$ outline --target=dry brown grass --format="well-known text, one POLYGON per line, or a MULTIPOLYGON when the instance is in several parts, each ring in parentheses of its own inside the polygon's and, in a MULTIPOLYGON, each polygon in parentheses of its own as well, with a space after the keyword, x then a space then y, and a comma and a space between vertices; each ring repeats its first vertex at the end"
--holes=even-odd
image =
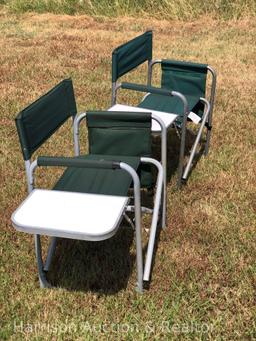
MULTIPOLYGON (((46 14, 42 15, 28 14, 21 17, 12 16, 2 11, 0 15, 0 72, 1 146, 0 150, 1 170, 1 207, 2 227, 0 251, 1 286, 0 307, 2 329, 0 339, 78 339, 136 339, 153 338, 191 340, 211 339, 216 340, 243 340, 255 337, 255 190, 255 107, 256 51, 255 46, 256 26, 253 20, 218 22, 206 17, 192 23, 161 21, 128 18, 110 19, 46 14), (87 243, 64 241, 58 247, 54 268, 58 274, 51 279, 61 288, 45 291, 38 289, 32 237, 14 231, 10 222, 11 213, 26 196, 26 188, 23 164, 13 119, 17 112, 65 77, 72 76, 79 110, 107 108, 110 104, 111 86, 111 52, 117 45, 150 28, 154 30, 154 57, 168 57, 209 63, 218 70, 218 87, 214 117, 214 126, 211 149, 208 157, 200 160, 193 172, 186 187, 180 193, 173 190, 175 179, 171 179, 168 190, 169 205, 167 232, 161 232, 150 290, 141 296, 134 292, 135 275, 133 235, 124 229, 114 238, 97 246, 87 243), (55 324, 74 323, 78 330, 59 331, 58 337, 53 330, 14 331, 14 321, 35 324, 39 322, 49 323, 52 328, 55 324), (188 332, 179 332, 163 327, 163 321, 167 321, 170 327, 174 324, 208 324, 211 328, 208 334, 201 333, 190 328, 188 332), (127 333, 110 329, 111 322, 118 326, 126 324, 137 327, 127 333), (97 325, 105 322, 109 328, 106 332, 89 330, 88 325, 97 325)), ((45 153, 72 155, 72 142, 70 127, 66 125, 44 149, 45 153)), ((49 184, 52 178, 46 175, 40 178, 40 184, 49 184)), ((144 80, 141 71, 133 77, 140 82, 144 80)))
POLYGON ((141 1, 131 0, 127 1, 123 0, 117 0, 113 1, 105 0, 74 0, 70 1, 64 0, 0 0, 0 4, 5 4, 6 8, 15 13, 34 12, 43 13, 48 12, 58 14, 84 14, 92 16, 104 16, 115 17, 124 16, 143 17, 159 19, 159 18, 166 19, 194 20, 204 15, 209 15, 217 19, 239 19, 250 16, 255 18, 256 5, 254 0, 223 0, 215 1, 193 0, 139 0, 141 1))

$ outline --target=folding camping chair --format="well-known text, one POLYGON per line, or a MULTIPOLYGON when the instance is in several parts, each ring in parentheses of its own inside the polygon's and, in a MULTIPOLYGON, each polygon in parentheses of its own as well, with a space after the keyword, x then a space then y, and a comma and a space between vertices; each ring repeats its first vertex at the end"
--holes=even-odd
POLYGON ((166 128, 170 127, 174 124, 176 128, 181 129, 181 139, 178 172, 178 187, 180 187, 182 180, 185 181, 191 168, 197 147, 201 139, 204 127, 207 127, 207 133, 206 142, 204 150, 205 155, 208 153, 212 126, 212 116, 216 85, 216 74, 213 68, 208 65, 188 62, 169 60, 152 60, 152 31, 148 31, 143 34, 116 48, 112 54, 112 106, 110 110, 131 110, 135 107, 116 104, 117 92, 119 88, 133 90, 147 93, 138 105, 141 111, 145 111, 149 110, 165 120, 166 128), (124 82, 118 83, 119 78, 140 65, 147 61, 148 62, 147 85, 136 84, 124 82), (200 124, 195 141, 192 147, 189 159, 183 173, 186 132, 186 127, 188 119, 200 124), (162 75, 160 88, 151 86, 152 82, 152 74, 153 66, 157 64, 161 64, 162 75), (206 80, 208 71, 212 75, 210 95, 209 100, 206 99, 206 80), (168 120, 166 116, 167 113, 177 114, 168 120))
MULTIPOLYGON (((27 178, 29 195, 12 215, 12 223, 17 230, 35 235, 35 247, 40 285, 42 287, 51 287, 46 277, 46 273, 49 269, 55 248, 57 238, 68 238, 82 240, 97 241, 110 238, 115 234, 126 212, 134 212, 135 220, 136 254, 138 291, 143 292, 143 280, 148 281, 150 276, 156 232, 162 198, 163 178, 163 169, 160 163, 150 157, 151 115, 132 114, 126 113, 118 126, 118 113, 100 112, 87 113, 89 132, 89 142, 90 154, 83 156, 79 156, 79 123, 87 114, 76 115, 76 104, 71 80, 67 79, 61 82, 50 91, 19 113, 16 119, 16 123, 24 160, 27 178), (147 252, 144 269, 143 264, 141 232, 141 217, 140 180, 137 172, 142 164, 150 164, 157 168, 157 176, 155 198, 147 252), (31 157, 46 140, 71 116, 73 120, 76 157, 63 157, 39 156, 31 163, 31 157), (122 155, 112 155, 92 154, 91 152, 102 150, 102 145, 109 143, 108 118, 113 120, 115 132, 115 140, 125 149, 124 143, 129 139, 135 139, 144 135, 144 149, 137 145, 133 145, 132 156, 122 155), (34 188, 34 172, 37 167, 49 167, 66 167, 66 169, 52 190, 34 188), (41 250, 41 234, 52 237, 45 263, 43 262, 41 250), (134 205, 130 204, 128 193, 131 183, 134 191, 134 205), (129 120, 131 120, 134 129, 129 131, 129 120), (106 130, 97 124, 97 120, 106 126, 106 130), (121 126, 123 133, 118 135, 118 130, 121 126)), ((109 142, 111 150, 113 140, 109 142)))

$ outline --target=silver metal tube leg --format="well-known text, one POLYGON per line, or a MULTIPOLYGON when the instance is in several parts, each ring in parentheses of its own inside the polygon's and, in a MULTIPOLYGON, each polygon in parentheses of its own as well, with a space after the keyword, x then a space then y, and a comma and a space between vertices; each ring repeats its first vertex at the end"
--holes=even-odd
POLYGON ((50 288, 51 286, 47 280, 43 269, 43 264, 41 250, 41 244, 40 235, 35 235, 35 248, 37 263, 38 267, 38 271, 40 286, 42 288, 50 288))
MULTIPOLYGON (((201 125, 198 131, 195 141, 191 150, 190 158, 189 159, 182 177, 182 179, 186 180, 187 177, 191 167, 195 153, 196 153, 196 149, 199 143, 203 130, 205 126, 206 121, 208 117, 210 109, 210 106, 208 102, 207 103, 208 105, 207 110, 204 115, 202 121, 201 125)), ((206 103, 205 99, 204 102, 206 103)))
POLYGON ((57 242, 57 238, 56 237, 52 237, 51 240, 47 255, 44 267, 44 271, 49 271, 49 270, 51 263, 53 255, 55 251, 57 242))
POLYGON ((151 226, 149 239, 146 258, 143 279, 145 281, 149 281, 150 277, 152 262, 155 242, 157 227, 158 220, 161 203, 163 185, 164 175, 163 168, 159 162, 153 159, 144 158, 140 158, 142 162, 146 162, 148 160, 152 163, 158 168, 157 187, 155 198, 154 207, 151 226))
POLYGON ((182 127, 181 139, 180 150, 179 158, 178 171, 177 188, 179 189, 181 186, 181 180, 183 169, 183 163, 185 151, 185 146, 186 128, 186 122, 183 122, 182 127))
POLYGON ((141 220, 140 199, 140 190, 139 186, 134 184, 135 202, 135 219, 136 239, 136 250, 137 270, 137 278, 138 291, 142 293, 143 291, 143 265, 142 250, 141 229, 141 220))
POLYGON ((166 222, 167 202, 167 130, 164 123, 160 118, 153 114, 152 113, 152 118, 160 124, 161 128, 161 163, 163 167, 163 194, 162 215, 162 228, 166 228, 166 222))
POLYGON ((210 109, 207 121, 208 124, 207 129, 206 140, 204 152, 204 155, 207 155, 209 151, 210 141, 211 137, 212 121, 212 116, 213 106, 212 95, 214 98, 214 94, 213 96, 212 94, 210 104, 210 109))
POLYGON ((208 154, 209 150, 211 135, 212 119, 211 110, 212 110, 211 108, 208 118, 208 125, 207 129, 206 142, 204 152, 205 157, 208 154))
POLYGON ((167 156, 167 135, 166 133, 166 138, 163 140, 162 138, 162 148, 164 156, 164 161, 162 158, 163 172, 163 199, 162 216, 162 227, 163 229, 166 228, 167 204, 167 164, 166 160, 167 156))
POLYGON ((208 118, 208 125, 207 129, 206 142, 204 151, 204 155, 207 155, 209 151, 210 142, 211 136, 212 118, 212 108, 211 106, 208 118))
POLYGON ((135 215, 135 223, 136 245, 136 251, 137 273, 137 288, 138 292, 142 293, 143 291, 143 264, 142 249, 141 228, 141 209, 140 188, 140 181, 138 176, 136 172, 133 168, 126 164, 122 162, 120 164, 121 169, 125 170, 132 176, 134 189, 134 193, 135 215))
POLYGON ((185 96, 178 92, 172 91, 172 95, 180 98, 183 103, 184 108, 183 117, 182 127, 181 140, 180 149, 179 160, 178 171, 177 188, 179 189, 181 186, 181 182, 183 170, 183 161, 184 159, 185 147, 186 131, 187 119, 189 112, 188 104, 187 100, 185 96))
MULTIPOLYGON (((35 251, 38 269, 38 273, 40 286, 42 288, 50 288, 51 286, 46 279, 45 272, 44 274, 43 268, 43 264, 41 250, 41 244, 40 235, 34 235, 35 247, 35 251)), ((30 193, 33 189, 33 173, 37 166, 37 161, 35 160, 31 165, 30 160, 26 160, 28 161, 25 161, 26 172, 28 184, 28 192, 30 193)))
MULTIPOLYGON (((43 268, 44 267, 42 259, 40 235, 34 235, 35 245, 35 251, 38 268, 38 273, 40 285, 41 288, 50 288, 51 286, 46 279, 46 277, 43 268)), ((28 182, 28 188, 29 194, 33 189, 33 181, 34 183, 33 173, 37 166, 37 159, 30 164, 30 161, 26 161, 25 166, 26 164, 26 171, 28 182)))
POLYGON ((212 119, 213 109, 215 98, 216 89, 217 77, 216 71, 210 66, 208 64, 208 69, 210 72, 212 76, 211 94, 210 97, 210 110, 208 120, 208 126, 211 128, 207 130, 206 142, 205 147, 204 154, 207 155, 209 151, 210 142, 211 134, 212 119))

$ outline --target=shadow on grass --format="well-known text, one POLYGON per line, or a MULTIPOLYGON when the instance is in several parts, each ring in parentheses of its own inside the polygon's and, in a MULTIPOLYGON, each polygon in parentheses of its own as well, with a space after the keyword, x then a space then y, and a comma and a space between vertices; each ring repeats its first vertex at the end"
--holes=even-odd
MULTIPOLYGON (((177 171, 179 162, 180 140, 175 130, 173 129, 168 131, 167 163, 167 184, 173 176, 175 176, 177 171)), ((190 155, 190 151, 196 138, 196 134, 189 130, 187 132, 186 139, 185 152, 184 159, 190 155)), ((205 145, 205 141, 202 137, 201 143, 199 145, 199 151, 195 154, 194 158, 188 177, 196 166, 198 161, 199 161, 204 153, 205 145)), ((153 157, 154 157, 160 160, 161 151, 160 146, 160 137, 155 137, 153 144, 153 157)), ((158 245, 161 232, 161 228, 159 227, 156 234, 152 264, 152 268, 151 275, 153 274, 153 270, 157 253, 158 245)), ((149 281, 146 285, 146 288, 149 289, 150 287, 151 277, 149 281)), ((167 211, 168 213, 168 206, 167 211)))
POLYGON ((136 262, 135 255, 131 251, 131 247, 134 237, 134 231, 128 226, 122 225, 115 236, 107 240, 98 242, 80 241, 64 239, 59 239, 51 268, 48 276, 51 284, 58 287, 73 291, 90 291, 105 294, 114 294, 119 291, 126 288, 135 262, 136 262))
MULTIPOLYGON (((175 176, 178 168, 179 159, 180 145, 180 139, 175 129, 169 129, 168 133, 167 154, 167 184, 171 179, 171 178, 175 176)), ((190 154, 190 151, 196 138, 196 134, 192 131, 188 129, 187 131, 186 138, 185 153, 184 157, 185 159, 185 163, 190 154)), ((188 177, 193 169, 197 166, 196 165, 201 158, 204 152, 205 143, 205 139, 203 137, 200 145, 199 149, 195 155, 188 177)), ((160 142, 161 140, 159 135, 153 139, 153 157, 160 160, 161 156, 160 142)))

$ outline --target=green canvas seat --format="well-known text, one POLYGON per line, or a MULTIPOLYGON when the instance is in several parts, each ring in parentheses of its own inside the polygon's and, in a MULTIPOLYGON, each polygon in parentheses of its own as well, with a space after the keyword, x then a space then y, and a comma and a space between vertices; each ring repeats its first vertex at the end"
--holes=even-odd
MULTIPOLYGON (((104 169, 86 169, 82 168, 68 167, 52 189, 57 190, 75 192, 97 194, 121 196, 126 196, 129 188, 130 188, 132 181, 131 176, 122 170, 116 169, 114 173, 112 170, 104 169)), ((132 168, 137 169, 139 165, 140 161, 138 157, 121 156, 113 155, 115 156, 107 155, 99 155, 87 154, 89 155, 80 156, 79 159, 86 160, 93 160, 97 161, 102 160, 121 160, 131 166, 132 168)))
MULTIPOLYGON (((201 117, 202 119, 204 106, 202 104, 199 100, 201 97, 205 98, 206 94, 207 64, 203 64, 170 60, 161 60, 161 72, 162 76, 161 81, 161 88, 172 91, 173 90, 180 92, 186 97, 188 104, 189 111, 192 111, 201 117)), ((182 103, 175 97, 164 97, 160 95, 150 94, 139 104, 140 107, 149 108, 153 108, 157 110, 173 113, 177 113, 179 116, 177 122, 182 125, 183 111, 182 103)))
MULTIPOLYGON (((184 115, 182 102, 178 99, 175 97, 167 97, 163 95, 153 94, 149 94, 138 104, 138 108, 139 107, 151 110, 155 110, 170 113, 175 113, 179 115, 179 117, 177 118, 175 123, 180 127, 181 127, 183 120, 183 115, 184 115)), ((196 108, 200 107, 199 106, 198 103, 198 98, 195 96, 191 96, 187 95, 186 98, 188 102, 189 108, 189 110, 195 112, 202 117, 202 112, 196 108)))
MULTIPOLYGON (((177 91, 185 95, 188 102, 189 110, 198 112, 198 105, 200 97, 205 97, 207 70, 207 65, 205 64, 190 63, 177 61, 165 60, 161 60, 161 67, 162 74, 161 83, 161 88, 172 91, 173 90, 177 91)), ((176 97, 168 97, 161 95, 150 94, 137 106, 148 108, 152 107, 157 110, 168 112, 174 112, 180 115, 183 115, 183 107, 181 102, 176 97)), ((202 117, 202 112, 200 114, 202 117)))
POLYGON ((79 137, 78 130, 81 119, 85 118, 85 114, 77 115, 75 97, 71 79, 65 79, 48 92, 19 113, 16 118, 16 124, 25 163, 29 195, 12 215, 12 222, 17 231, 35 234, 35 245, 38 268, 39 279, 41 287, 51 287, 46 278, 46 273, 49 269, 57 238, 68 238, 95 241, 111 238, 116 232, 124 216, 132 224, 125 212, 134 212, 136 248, 138 290, 142 293, 143 285, 143 280, 148 281, 150 277, 155 239, 158 222, 161 217, 160 208, 163 201, 162 197, 163 181, 163 169, 160 163, 150 157, 151 151, 151 114, 143 115, 135 113, 128 113, 120 118, 120 113, 98 112, 88 112, 87 121, 89 133, 89 154, 81 156, 78 149, 79 137), (152 219, 148 245, 148 250, 145 261, 145 269, 143 265, 141 231, 141 215, 143 210, 140 199, 140 178, 138 172, 142 164, 151 165, 157 167, 157 176, 154 206, 152 212, 152 219), (72 118, 74 133, 75 157, 56 156, 39 156, 32 161, 33 155, 54 132, 70 118, 72 118), (66 168, 52 189, 40 189, 34 187, 34 172, 37 167, 62 167, 66 168), (44 265, 41 249, 41 235, 52 237, 47 256, 44 265), (129 188, 133 189, 134 204, 130 205, 129 188), (138 138, 142 139, 141 144, 135 143, 138 138))
POLYGON ((212 126, 212 115, 214 102, 216 83, 216 74, 212 67, 206 64, 165 59, 161 60, 152 60, 152 31, 148 31, 141 35, 116 48, 112 54, 112 106, 116 105, 117 92, 119 88, 123 89, 146 92, 146 95, 137 106, 141 108, 179 115, 175 122, 176 127, 181 130, 181 139, 178 172, 178 188, 182 179, 185 181, 192 166, 193 159, 202 136, 203 128, 206 127, 206 142, 204 148, 205 155, 208 153, 212 126), (120 84, 119 79, 130 71, 144 63, 148 62, 147 85, 123 82, 120 84), (184 170, 183 165, 187 125, 187 121, 192 121, 200 124, 194 144, 191 150, 190 157, 184 170), (161 82, 159 87, 152 87, 153 67, 157 64, 161 64, 161 82), (206 95, 206 89, 208 74, 211 76, 210 95, 206 95))

